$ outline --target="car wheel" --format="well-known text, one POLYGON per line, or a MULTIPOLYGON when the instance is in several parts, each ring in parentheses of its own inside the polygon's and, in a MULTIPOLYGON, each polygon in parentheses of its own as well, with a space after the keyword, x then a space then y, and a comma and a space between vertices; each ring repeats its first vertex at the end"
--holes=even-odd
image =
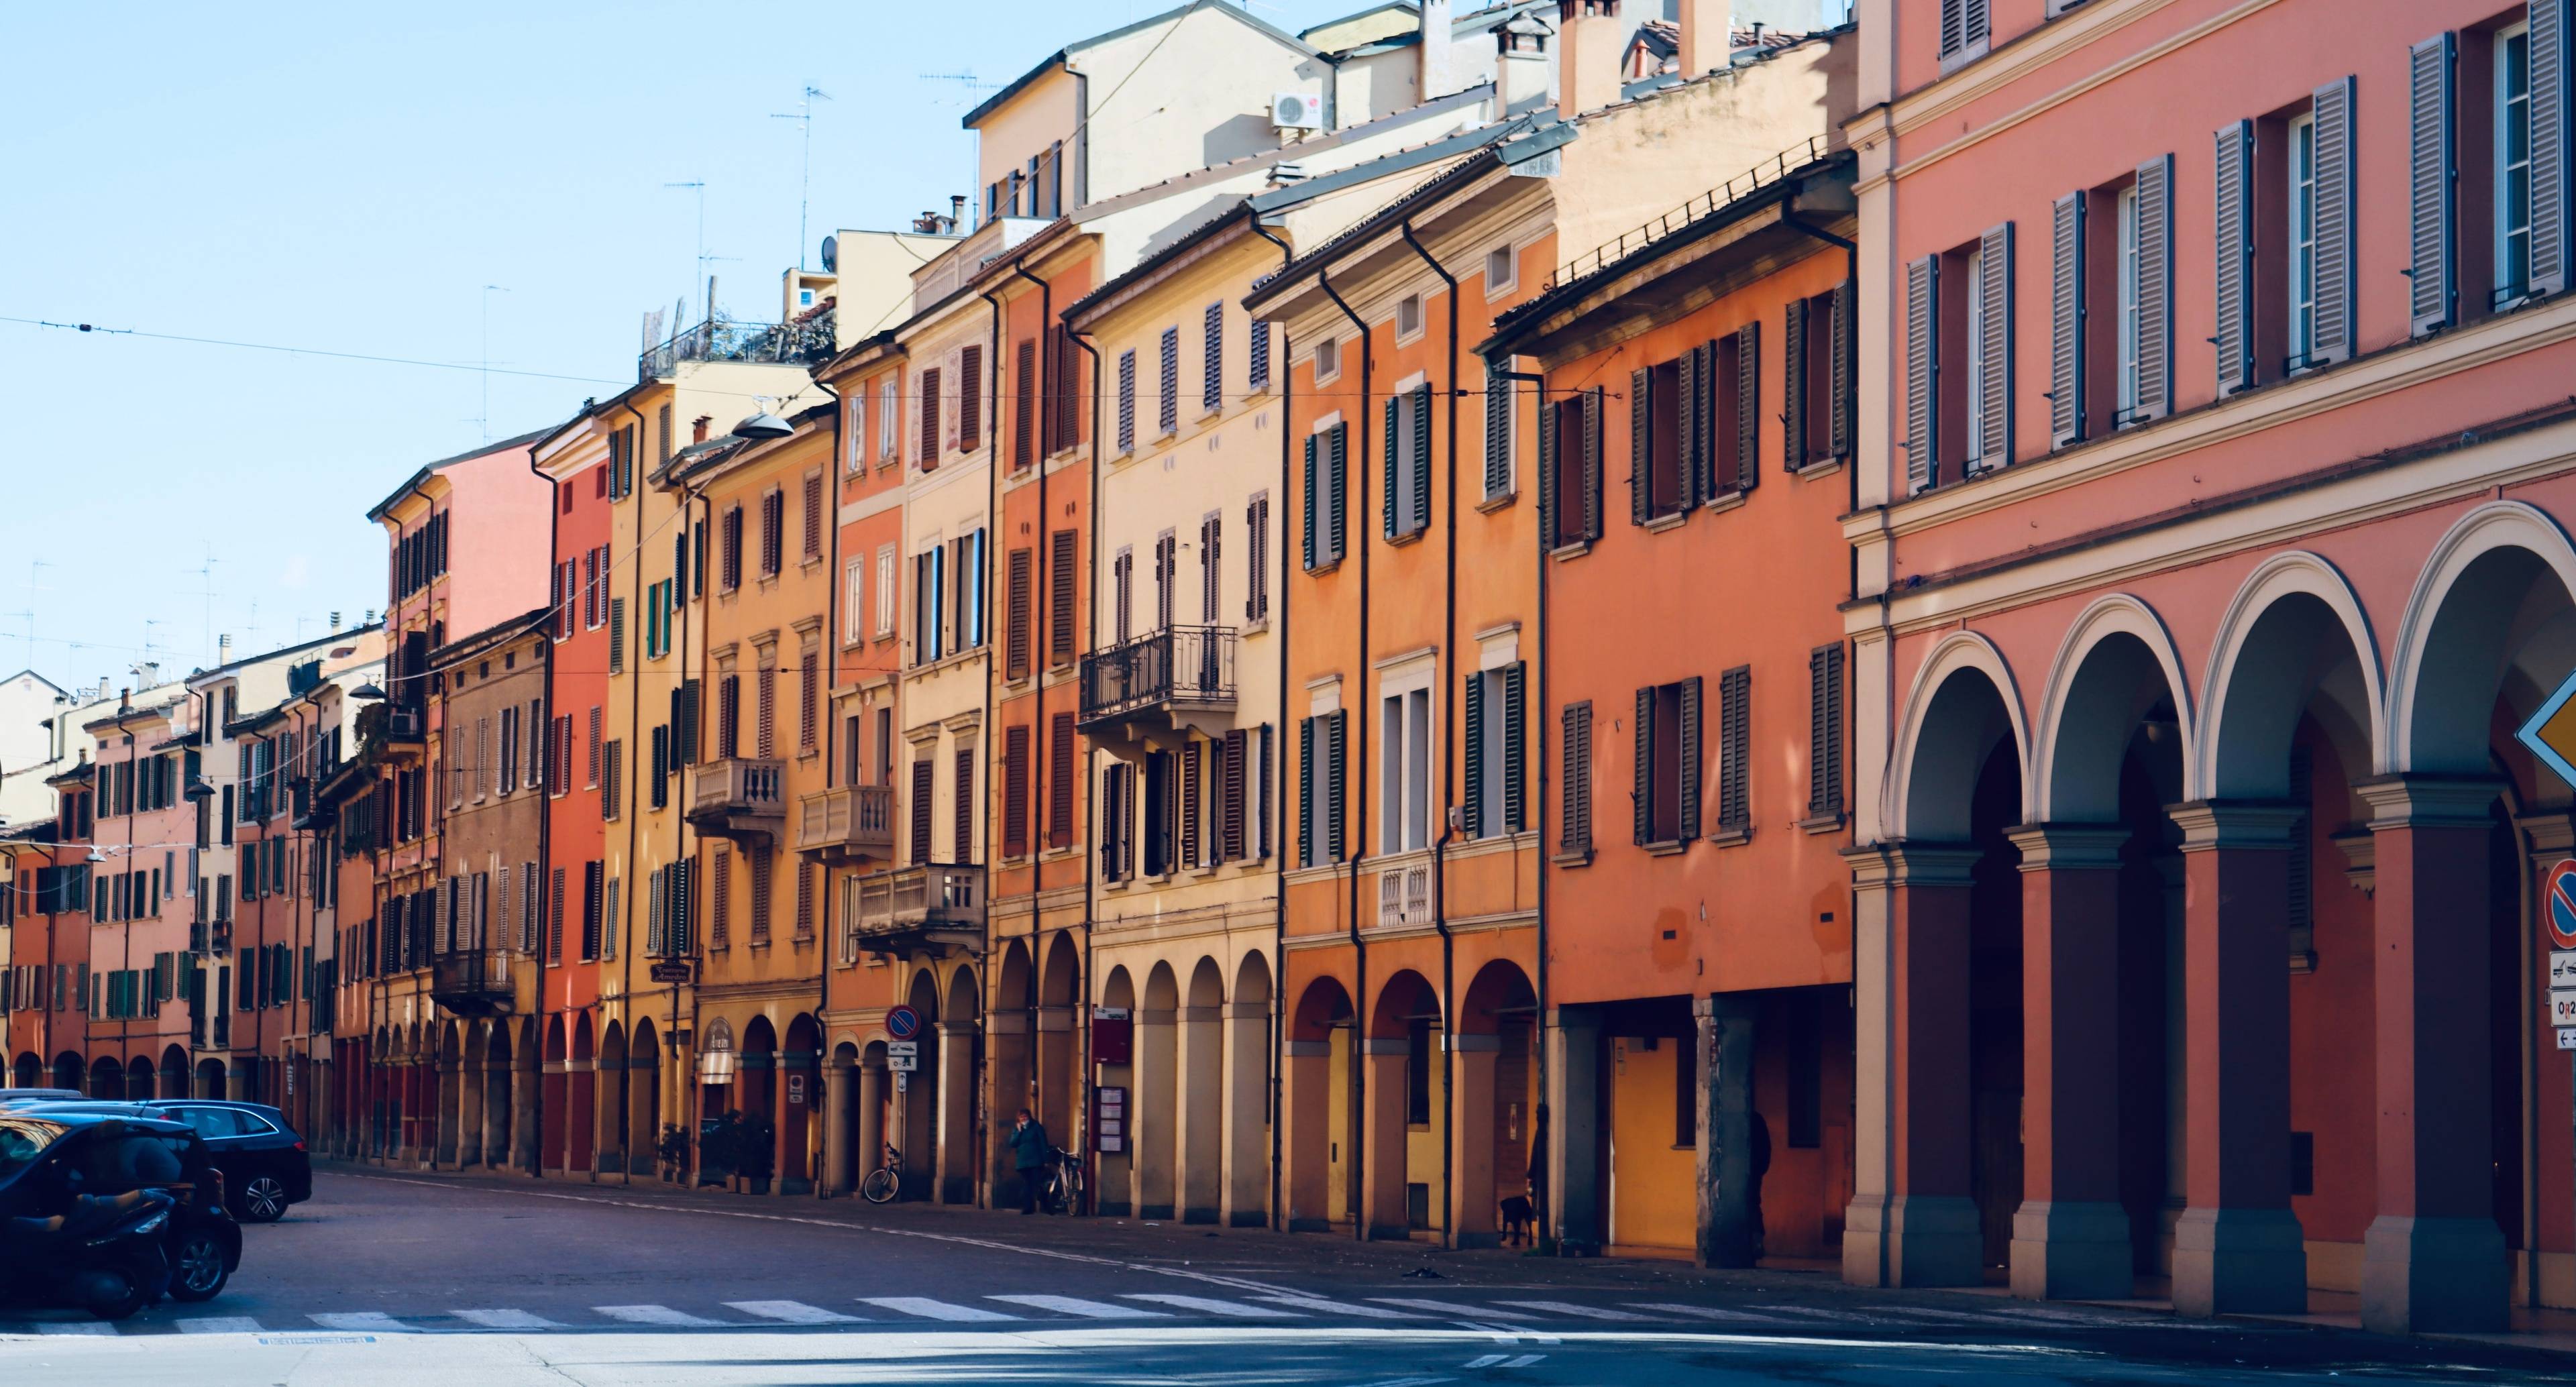
POLYGON ((237 1200, 236 1214, 246 1222, 272 1223, 282 1218, 290 1204, 283 1185, 271 1175, 256 1175, 245 1182, 237 1200))
POLYGON ((215 1298, 229 1281, 223 1242, 210 1230, 198 1229, 183 1234, 178 1241, 170 1293, 173 1299, 185 1302, 202 1302, 215 1298))

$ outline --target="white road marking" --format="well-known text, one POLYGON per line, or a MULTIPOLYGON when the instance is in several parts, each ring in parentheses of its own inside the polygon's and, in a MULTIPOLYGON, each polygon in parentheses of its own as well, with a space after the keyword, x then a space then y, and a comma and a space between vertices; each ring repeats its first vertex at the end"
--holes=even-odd
POLYGON ((1463 1366, 1469 1369, 1476 1369, 1497 1366, 1505 1362, 1508 1356, 1501 1354, 1486 1354, 1466 1362, 1463 1366))
POLYGON ((885 1309, 922 1318, 952 1322, 982 1322, 1015 1321, 1021 1317, 920 1297, 862 1297, 858 1301, 885 1309))
POLYGON ((1006 1294, 986 1298, 1091 1319, 1166 1318, 1166 1313, 1065 1296, 1042 1294, 1006 1294))
POLYGON ((1392 1305, 1454 1319, 1482 1321, 1495 1318, 1489 1311, 1480 1307, 1422 1298, 1388 1297, 1369 1297, 1375 1304, 1392 1305))
POLYGON ((1543 1360, 1546 1355, 1540 1354, 1526 1354, 1512 1359, 1500 1365, 1506 1368, 1518 1368, 1531 1366, 1543 1360))
POLYGON ((508 1330, 539 1330, 563 1328, 561 1323, 522 1310, 502 1308, 498 1309, 459 1309, 452 1312, 457 1318, 486 1328, 508 1330))
POLYGON ((1550 1314, 1601 1320, 1635 1322, 1650 1321, 1659 1317, 1634 1313, 1629 1311, 1587 1306, 1561 1301, 1535 1300, 1507 1300, 1495 1302, 1499 1305, 1550 1314))
POLYGON ((1361 1385, 1364 1387, 1426 1387, 1430 1384, 1444 1383, 1455 1380, 1448 1377, 1426 1377, 1416 1376, 1381 1380, 1361 1385))
POLYGON ((243 1316, 178 1319, 175 1323, 181 1333, 258 1333, 262 1327, 256 1319, 243 1316))
POLYGON ((1778 1325, 1785 1322, 1773 1316, 1680 1303, 1631 1303, 1635 1308, 1718 1322, 1778 1325))
POLYGON ((1418 1314, 1387 1309, 1377 1306, 1343 1302, 1314 1296, 1291 1294, 1265 1294, 1253 1298, 1269 1303, 1285 1305, 1321 1313, 1350 1315, 1374 1319, 1411 1320, 1425 1318, 1418 1314))
POLYGON ((790 1300, 725 1301, 727 1307, 758 1317, 796 1324, 813 1325, 859 1323, 864 1322, 858 1317, 790 1300))
POLYGON ((1181 1309, 1222 1316, 1245 1318, 1302 1318, 1294 1311, 1267 1308, 1233 1301, 1179 1294, 1155 1293, 1124 1294, 1120 1298, 1169 1305, 1181 1309))
POLYGON ((336 1330, 378 1332, 413 1332, 411 1328, 385 1312, 311 1312, 307 1317, 322 1327, 336 1330))
POLYGON ((726 1322, 708 1319, 654 1304, 603 1306, 591 1307, 599 1314, 630 1323, 696 1328, 715 1327, 729 1327, 726 1322))

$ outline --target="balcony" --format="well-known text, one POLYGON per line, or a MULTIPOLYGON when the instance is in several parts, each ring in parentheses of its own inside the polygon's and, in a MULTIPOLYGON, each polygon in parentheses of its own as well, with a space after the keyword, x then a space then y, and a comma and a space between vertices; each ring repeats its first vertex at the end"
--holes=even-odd
POLYGON ((1147 749, 1175 749, 1191 731, 1217 738, 1232 728, 1236 701, 1234 670, 1237 635, 1231 627, 1179 625, 1138 637, 1083 658, 1079 729, 1113 754, 1133 761, 1147 749))
POLYGON ((1408 865, 1400 867, 1390 867, 1379 876, 1379 924, 1381 928, 1432 923, 1429 865, 1408 865))
POLYGON ((452 952, 434 957, 430 989, 434 1003, 460 1016, 491 1016, 512 1013, 515 1003, 513 963, 524 955, 503 948, 452 952))
POLYGON ((726 758, 701 765, 694 776, 686 819, 700 831, 747 844, 774 842, 784 827, 785 805, 783 798, 785 764, 781 759, 726 758))
POLYGON ((920 950, 982 954, 985 936, 984 872, 980 866, 932 864, 847 879, 844 889, 844 923, 847 956, 865 952, 899 957, 920 950))
POLYGON ((684 331, 638 355, 638 380, 642 381, 673 376, 680 364, 696 362, 809 365, 829 359, 836 349, 836 313, 828 309, 793 323, 775 324, 711 320, 684 331))
POLYGON ((800 798, 795 850, 829 866, 856 866, 871 861, 885 863, 893 860, 893 788, 885 785, 859 785, 829 789, 800 798))

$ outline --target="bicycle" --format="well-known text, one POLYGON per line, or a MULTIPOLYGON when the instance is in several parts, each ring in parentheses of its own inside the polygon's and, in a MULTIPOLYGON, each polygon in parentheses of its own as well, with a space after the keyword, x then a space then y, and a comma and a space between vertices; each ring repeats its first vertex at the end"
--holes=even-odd
POLYGON ((899 1194, 902 1159, 900 1151, 890 1142, 884 1146, 884 1164, 865 1177, 860 1188, 861 1195, 871 1203, 882 1204, 894 1201, 899 1194))
POLYGON ((1079 1158, 1059 1146, 1052 1151, 1049 1185, 1042 1202, 1050 1214, 1077 1214, 1081 1211, 1083 1188, 1083 1166, 1079 1158))

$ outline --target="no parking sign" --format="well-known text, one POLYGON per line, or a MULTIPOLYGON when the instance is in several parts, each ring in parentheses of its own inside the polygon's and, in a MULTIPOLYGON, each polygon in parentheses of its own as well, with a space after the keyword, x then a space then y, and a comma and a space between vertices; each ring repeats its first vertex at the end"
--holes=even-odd
POLYGON ((2546 882, 2547 922, 2554 948, 2561 950, 2576 950, 2576 860, 2562 860, 2550 868, 2546 882))
MULTIPOLYGON (((919 1011, 907 1005, 898 1004, 888 1010, 884 1019, 885 1028, 889 1036, 899 1041, 916 1039, 921 1032, 923 1019, 919 1011)), ((2563 864, 2576 869, 2576 863, 2563 864)))

